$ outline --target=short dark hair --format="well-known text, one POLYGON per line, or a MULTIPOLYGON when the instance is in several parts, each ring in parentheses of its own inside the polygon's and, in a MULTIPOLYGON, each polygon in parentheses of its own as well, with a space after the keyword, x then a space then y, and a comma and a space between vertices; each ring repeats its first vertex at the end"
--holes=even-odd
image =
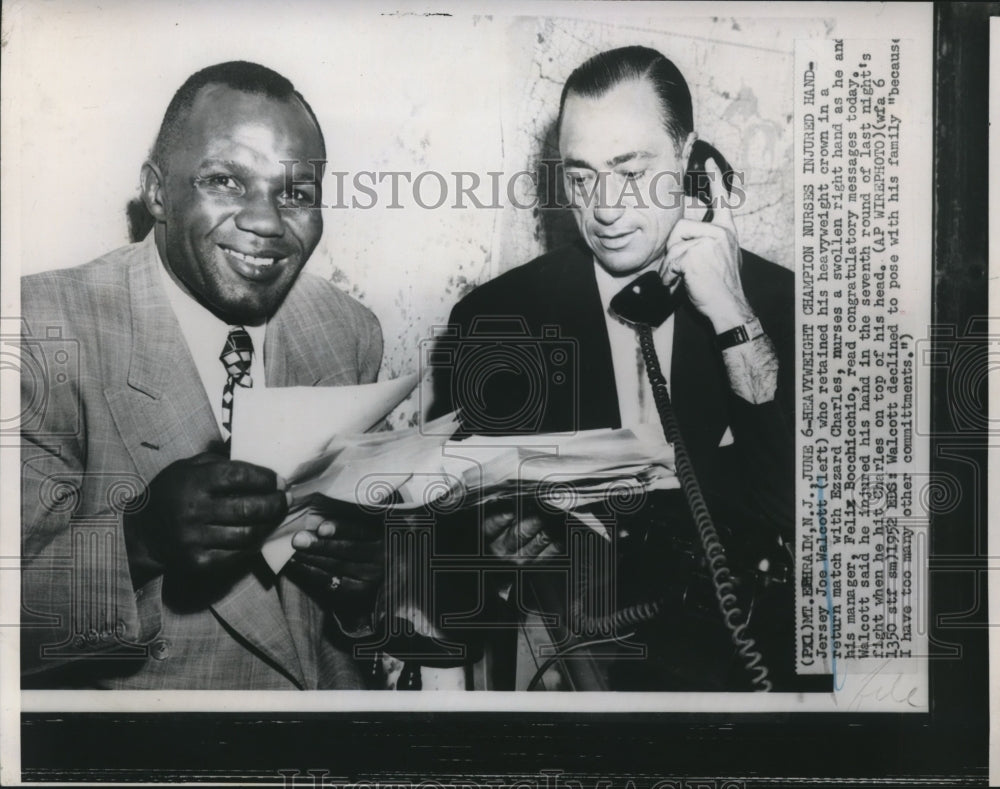
POLYGON ((318 121, 310 105, 287 78, 267 67, 247 61, 230 61, 207 67, 191 75, 175 93, 167 108, 149 158, 165 171, 168 154, 180 136, 183 125, 201 89, 209 85, 223 85, 238 91, 259 95, 282 101, 299 100, 315 124, 325 152, 325 141, 318 121))
POLYGON ((561 124, 565 101, 570 93, 589 98, 599 98, 619 84, 631 80, 648 80, 657 94, 665 127, 679 149, 693 129, 693 112, 690 91, 683 76, 674 64, 657 50, 640 46, 629 46, 606 51, 593 56, 575 69, 565 83, 561 94, 557 129, 561 124))

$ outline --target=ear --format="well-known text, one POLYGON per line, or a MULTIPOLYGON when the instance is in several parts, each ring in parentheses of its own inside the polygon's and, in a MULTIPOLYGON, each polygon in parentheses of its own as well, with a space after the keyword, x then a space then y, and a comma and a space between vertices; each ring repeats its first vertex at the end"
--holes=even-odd
POLYGON ((146 161, 142 167, 140 175, 140 190, 142 199, 147 209, 156 221, 161 222, 166 220, 163 196, 165 188, 165 181, 163 173, 157 165, 150 161, 146 161))
POLYGON ((694 144, 698 138, 697 132, 694 131, 690 132, 685 141, 681 153, 680 160, 686 172, 694 144))

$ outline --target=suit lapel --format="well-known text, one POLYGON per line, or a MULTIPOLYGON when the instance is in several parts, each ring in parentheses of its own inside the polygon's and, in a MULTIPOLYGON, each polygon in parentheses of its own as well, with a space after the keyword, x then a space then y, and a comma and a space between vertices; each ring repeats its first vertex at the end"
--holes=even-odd
MULTIPOLYGON (((199 375, 161 283, 158 254, 150 239, 138 249, 142 255, 128 271, 131 318, 131 346, 129 350, 127 384, 107 388, 105 394, 118 430, 137 468, 147 484, 169 463, 206 451, 213 442, 221 442, 221 435, 199 375)), ((304 686, 302 670, 274 584, 263 582, 253 571, 242 578, 224 597, 211 606, 216 614, 297 683, 304 686)))
MULTIPOLYGON (((575 341, 578 384, 569 391, 575 402, 565 402, 561 407, 577 417, 571 428, 581 430, 609 427, 620 427, 620 415, 608 334, 590 251, 580 242, 568 248, 566 256, 559 261, 559 271, 552 276, 546 275, 544 281, 555 286, 545 294, 547 298, 537 306, 541 314, 548 314, 561 331, 561 338, 575 341)), ((564 430, 571 426, 563 424, 549 429, 564 430)), ((553 415, 558 422, 559 415, 553 415)))
POLYGON ((299 376, 308 375, 308 371, 303 369, 304 365, 302 361, 297 358, 293 350, 286 348, 289 344, 283 339, 294 332, 281 325, 280 319, 276 318, 268 323, 265 336, 264 356, 266 385, 270 387, 278 387, 289 386, 291 381, 303 379, 299 376))
POLYGON ((121 350, 127 353, 128 372, 126 381, 106 388, 105 394, 120 434, 139 472, 148 484, 162 468, 177 460, 205 451, 213 441, 222 441, 217 425, 192 358, 162 287, 155 246, 149 241, 138 249, 139 258, 127 270, 130 305, 130 346, 121 350))
POLYGON ((304 673, 278 592, 278 581, 261 559, 252 571, 243 576, 221 599, 212 604, 212 609, 218 617, 235 630, 249 643, 302 688, 306 687, 304 673))
POLYGON ((289 293, 277 314, 268 324, 264 352, 266 381, 269 387, 357 384, 357 370, 347 363, 339 344, 341 338, 330 335, 329 327, 322 320, 328 316, 318 313, 318 309, 330 308, 327 302, 316 303, 309 297, 308 284, 300 274, 300 279, 289 293))
POLYGON ((295 301, 290 294, 275 319, 269 322, 265 338, 265 374, 268 387, 281 387, 298 385, 307 386, 317 385, 321 377, 317 373, 316 357, 308 352, 307 346, 311 343, 314 332, 306 331, 295 301))

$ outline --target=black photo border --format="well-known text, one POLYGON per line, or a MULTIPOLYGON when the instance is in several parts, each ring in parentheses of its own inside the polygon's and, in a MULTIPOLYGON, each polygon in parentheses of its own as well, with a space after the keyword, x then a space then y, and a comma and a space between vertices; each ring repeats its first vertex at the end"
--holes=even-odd
MULTIPOLYGON (((932 380, 932 472, 949 472, 968 482, 958 507, 932 523, 930 707, 929 714, 728 714, 460 713, 432 712, 354 713, 22 713, 21 718, 21 766, 23 782, 260 782, 304 786, 337 783, 522 786, 553 787, 578 780, 584 789, 601 785, 655 785, 764 786, 794 783, 820 785, 891 782, 895 785, 986 785, 989 730, 987 572, 986 514, 986 463, 989 426, 984 383, 981 412, 972 427, 956 428, 951 406, 955 370, 940 370, 932 380), (974 463, 954 460, 955 446, 974 463)), ((935 71, 933 324, 956 327, 953 339, 988 364, 987 312, 988 118, 989 16, 1000 16, 1000 4, 935 4, 935 71)))

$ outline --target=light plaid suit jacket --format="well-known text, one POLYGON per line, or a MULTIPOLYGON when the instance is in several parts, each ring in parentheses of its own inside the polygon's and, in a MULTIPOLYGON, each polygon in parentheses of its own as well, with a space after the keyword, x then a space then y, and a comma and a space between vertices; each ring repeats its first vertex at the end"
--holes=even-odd
MULTIPOLYGON (((292 581, 255 567, 207 605, 185 603, 184 579, 157 579, 135 593, 131 586, 121 525, 123 508, 168 464, 204 451, 221 437, 206 394, 160 280, 158 256, 151 235, 146 241, 122 248, 83 266, 25 277, 22 281, 22 675, 25 686, 86 686, 140 689, 187 688, 235 689, 359 687, 358 669, 337 641, 332 617, 292 581)), ((264 355, 267 386, 358 384, 374 381, 381 361, 382 339, 378 321, 369 311, 328 282, 303 273, 266 329, 264 355)))

